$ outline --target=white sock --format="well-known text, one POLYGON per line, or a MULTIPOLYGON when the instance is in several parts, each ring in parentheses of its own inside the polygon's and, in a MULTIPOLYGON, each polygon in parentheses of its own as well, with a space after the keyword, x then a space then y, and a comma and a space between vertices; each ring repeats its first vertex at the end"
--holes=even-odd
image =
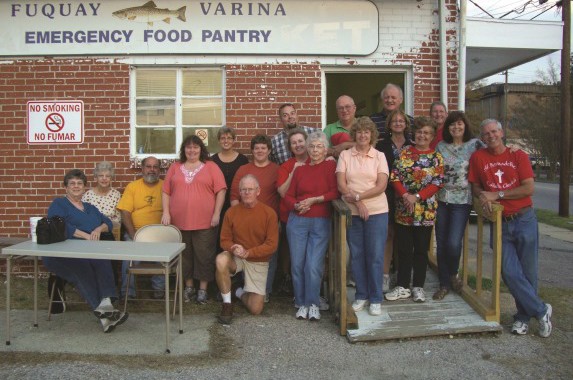
POLYGON ((223 301, 223 303, 231 303, 231 292, 227 292, 229 293, 221 293, 223 301))
POLYGON ((111 301, 112 300, 108 297, 102 299, 99 306, 110 306, 112 305, 111 301))
POLYGON ((235 294, 237 298, 241 299, 242 296, 245 292, 242 287, 238 287, 240 288, 237 288, 235 294))

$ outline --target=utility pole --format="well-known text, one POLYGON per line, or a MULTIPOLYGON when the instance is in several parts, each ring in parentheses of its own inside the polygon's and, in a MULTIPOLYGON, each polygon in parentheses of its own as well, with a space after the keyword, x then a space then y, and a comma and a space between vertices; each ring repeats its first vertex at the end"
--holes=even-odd
POLYGON ((559 216, 565 217, 569 217, 569 195, 571 152, 571 87, 570 82, 571 78, 571 60, 570 56, 571 48, 571 0, 561 1, 562 5, 563 33, 563 43, 561 57, 561 138, 560 171, 559 194, 559 216))
POLYGON ((504 93, 503 110, 503 126, 506 131, 507 134, 507 130, 509 126, 508 117, 508 91, 509 93, 508 84, 508 70, 506 70, 505 73, 504 93))

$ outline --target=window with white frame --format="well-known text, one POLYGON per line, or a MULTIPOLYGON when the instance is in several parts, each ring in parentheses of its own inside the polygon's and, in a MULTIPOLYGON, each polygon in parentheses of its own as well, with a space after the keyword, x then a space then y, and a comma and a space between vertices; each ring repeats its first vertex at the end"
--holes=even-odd
POLYGON ((222 68, 148 68, 140 67, 132 69, 131 88, 131 144, 130 151, 133 156, 141 156, 154 155, 160 158, 173 158, 177 156, 180 144, 187 135, 196 134, 202 138, 210 152, 218 152, 219 146, 216 137, 218 129, 224 123, 223 98, 224 100, 223 73, 222 68))

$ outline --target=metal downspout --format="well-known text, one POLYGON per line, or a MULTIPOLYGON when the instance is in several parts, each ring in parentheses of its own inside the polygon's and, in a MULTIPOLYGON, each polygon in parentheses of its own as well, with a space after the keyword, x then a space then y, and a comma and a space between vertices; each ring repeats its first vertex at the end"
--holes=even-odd
POLYGON ((440 49, 439 53, 440 59, 440 99, 444 104, 448 105, 448 79, 447 75, 448 71, 447 57, 446 34, 446 17, 445 0, 439 0, 439 45, 440 49))
POLYGON ((465 110, 466 70, 466 26, 467 4, 467 0, 460 0, 459 29, 459 61, 458 65, 459 69, 458 76, 459 80, 458 87, 458 110, 465 110))

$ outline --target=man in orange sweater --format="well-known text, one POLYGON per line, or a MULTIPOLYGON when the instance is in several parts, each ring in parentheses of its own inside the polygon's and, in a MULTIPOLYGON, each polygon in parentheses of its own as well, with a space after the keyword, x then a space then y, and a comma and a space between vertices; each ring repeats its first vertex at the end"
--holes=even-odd
POLYGON ((278 219, 275 211, 261 202, 257 199, 260 193, 260 186, 255 176, 248 174, 240 179, 239 188, 241 202, 228 210, 225 215, 221 231, 220 241, 223 251, 216 257, 216 279, 223 298, 222 309, 218 319, 221 324, 230 324, 233 316, 233 305, 231 301, 231 277, 237 273, 243 271, 245 280, 244 288, 238 288, 235 293, 252 315, 259 315, 263 310, 269 260, 278 247, 278 219))

